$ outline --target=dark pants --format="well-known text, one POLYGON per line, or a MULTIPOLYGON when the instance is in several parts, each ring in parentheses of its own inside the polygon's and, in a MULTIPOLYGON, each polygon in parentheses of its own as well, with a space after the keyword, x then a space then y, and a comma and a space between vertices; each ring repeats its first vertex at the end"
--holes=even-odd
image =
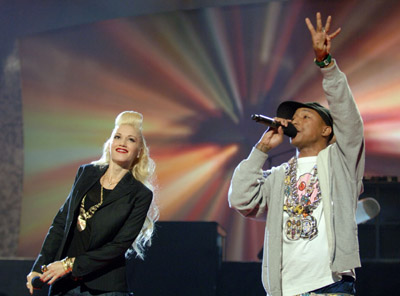
POLYGON ((85 284, 79 281, 74 281, 71 277, 67 276, 57 280, 51 287, 49 293, 50 296, 133 296, 133 293, 123 292, 111 292, 95 290, 89 288, 85 286, 85 284))
POLYGON ((51 295, 58 296, 133 296, 133 293, 121 292, 109 292, 101 291, 91 290, 83 286, 77 286, 77 287, 61 292, 55 294, 51 294, 51 295))
POLYGON ((341 293, 349 294, 351 295, 355 295, 356 291, 355 290, 355 282, 353 277, 349 276, 343 276, 341 281, 339 281, 327 286, 311 291, 310 292, 317 294, 336 293, 340 294, 341 293))

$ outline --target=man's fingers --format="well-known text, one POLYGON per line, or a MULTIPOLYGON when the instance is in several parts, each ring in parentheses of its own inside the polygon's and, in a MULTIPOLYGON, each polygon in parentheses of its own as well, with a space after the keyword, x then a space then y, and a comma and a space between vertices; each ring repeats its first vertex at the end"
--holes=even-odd
POLYGON ((328 33, 330 29, 331 20, 331 16, 328 16, 327 19, 326 24, 324 28, 326 33, 328 33))
POLYGON ((289 122, 290 122, 290 120, 276 117, 274 117, 274 120, 278 122, 285 127, 287 127, 289 122))
POLYGON ((326 37, 326 43, 325 41, 326 45, 325 44, 326 48, 326 53, 330 54, 328 53, 330 53, 331 45, 331 40, 328 34, 326 37))
POLYGON ((341 31, 341 28, 338 28, 335 32, 329 35, 329 38, 332 39, 336 37, 341 31))
POLYGON ((316 28, 318 32, 322 32, 322 27, 321 14, 318 12, 317 11, 316 18, 316 28))
POLYGON ((311 22, 309 18, 306 18, 305 21, 307 26, 309 30, 312 34, 315 34, 315 30, 314 27, 311 22))

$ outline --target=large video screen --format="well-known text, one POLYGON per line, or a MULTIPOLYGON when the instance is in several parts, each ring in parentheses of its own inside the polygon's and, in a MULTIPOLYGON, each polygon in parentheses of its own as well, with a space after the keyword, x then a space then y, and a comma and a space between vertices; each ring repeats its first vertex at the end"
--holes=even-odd
MULTIPOLYGON (((398 175, 400 164, 400 38, 398 31, 400 4, 395 1, 339 1, 320 7, 307 1, 288 1, 172 12, 116 19, 27 36, 19 40, 19 52, 21 61, 24 133, 24 183, 20 237, 18 256, 36 256, 52 219, 68 194, 79 166, 100 158, 103 144, 110 135, 117 114, 125 110, 136 110, 144 115, 144 134, 157 167, 157 199, 163 221, 217 221, 226 231, 227 260, 256 260, 263 243, 265 223, 245 219, 228 206, 227 193, 234 168, 251 150, 264 131, 264 127, 250 120, 251 113, 259 113, 273 117, 277 106, 282 100, 317 101, 326 105, 319 70, 314 64, 310 37, 304 21, 306 16, 314 20, 316 11, 321 11, 324 18, 330 13, 333 18, 332 28, 342 27, 342 32, 333 42, 332 54, 347 76, 364 121, 367 159, 366 176, 398 175)), ((295 152, 288 142, 271 154, 266 167, 286 162, 295 152)))

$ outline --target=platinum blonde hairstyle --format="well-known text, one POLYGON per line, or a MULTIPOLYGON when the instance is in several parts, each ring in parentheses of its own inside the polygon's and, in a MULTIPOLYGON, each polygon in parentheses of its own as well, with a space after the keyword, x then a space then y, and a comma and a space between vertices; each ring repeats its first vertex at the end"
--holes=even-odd
POLYGON ((148 211, 144 224, 139 234, 133 243, 130 249, 126 252, 125 256, 129 257, 135 252, 137 257, 144 259, 144 248, 151 245, 152 237, 154 231, 155 223, 159 217, 159 211, 155 200, 154 193, 155 189, 153 183, 154 179, 153 176, 155 169, 155 162, 151 159, 148 147, 142 133, 142 127, 143 117, 140 113, 133 111, 124 111, 117 116, 115 120, 115 126, 109 139, 104 143, 102 157, 98 160, 91 163, 100 166, 105 166, 109 164, 110 160, 110 147, 114 136, 120 126, 125 124, 133 127, 139 132, 141 148, 137 159, 133 161, 132 166, 130 170, 135 179, 141 182, 153 192, 153 200, 148 211))

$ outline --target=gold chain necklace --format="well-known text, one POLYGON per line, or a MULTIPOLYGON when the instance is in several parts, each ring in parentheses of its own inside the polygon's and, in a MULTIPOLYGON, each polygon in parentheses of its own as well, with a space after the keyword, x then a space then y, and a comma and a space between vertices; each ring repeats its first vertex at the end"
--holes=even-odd
POLYGON ((80 232, 86 229, 86 220, 92 218, 94 214, 101 205, 102 205, 103 201, 103 188, 102 184, 101 186, 100 202, 95 205, 91 207, 90 207, 88 211, 85 211, 84 205, 87 194, 83 197, 80 208, 80 213, 77 219, 77 228, 80 232))
MULTIPOLYGON (((113 186, 111 185, 116 184, 120 181, 115 181, 117 180, 112 181, 111 174, 111 172, 108 177, 105 174, 103 177, 103 181, 106 181, 108 184, 108 186, 113 186)), ((118 180, 118 176, 116 179, 118 180)))
POLYGON ((296 175, 297 171, 297 158, 295 157, 289 160, 289 165, 286 170, 285 185, 285 198, 286 200, 284 204, 283 209, 289 216, 285 224, 285 233, 288 240, 297 240, 301 238, 311 240, 316 237, 318 233, 317 222, 316 218, 312 215, 314 210, 316 209, 321 201, 321 193, 317 176, 317 165, 314 166, 311 173, 310 183, 307 185, 304 184, 304 194, 300 199, 297 190, 297 179, 296 175), (316 196, 313 202, 311 202, 311 196, 313 193, 316 189, 316 196))
POLYGON ((109 178, 107 178, 108 185, 110 186, 114 184, 116 182, 112 182, 111 177, 110 175, 109 178))

